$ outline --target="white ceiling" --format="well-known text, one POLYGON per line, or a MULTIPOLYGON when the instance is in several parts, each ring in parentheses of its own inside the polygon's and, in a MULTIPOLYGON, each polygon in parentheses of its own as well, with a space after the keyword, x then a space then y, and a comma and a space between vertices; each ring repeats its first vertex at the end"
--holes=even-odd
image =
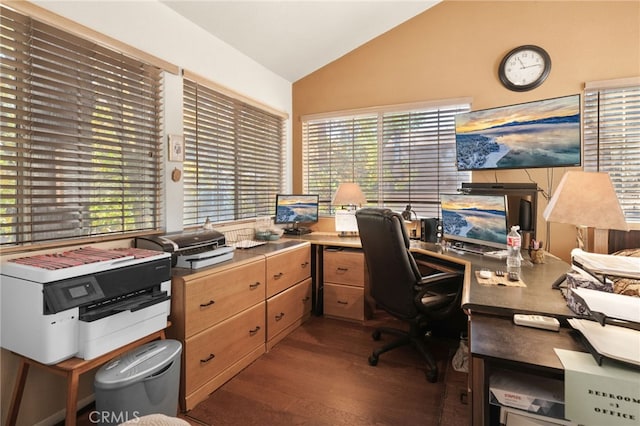
POLYGON ((167 6, 213 35, 290 82, 294 82, 342 56, 350 51, 437 4, 441 0, 408 0, 384 1, 292 0, 229 1, 209 0, 160 0, 167 6))

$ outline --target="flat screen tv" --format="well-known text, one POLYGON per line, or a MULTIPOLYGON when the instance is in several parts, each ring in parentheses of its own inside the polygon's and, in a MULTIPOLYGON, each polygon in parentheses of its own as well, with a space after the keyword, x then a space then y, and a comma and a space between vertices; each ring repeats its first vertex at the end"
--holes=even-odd
POLYGON ((298 228, 300 224, 309 224, 318 222, 319 214, 319 195, 303 194, 276 194, 276 202, 274 223, 277 224, 291 225, 291 228, 298 228))
POLYGON ((475 170, 537 168, 580 166, 581 156, 580 94, 458 114, 455 120, 456 144, 456 160, 458 170, 475 170))
POLYGON ((506 195, 441 194, 441 206, 443 237, 447 240, 451 241, 459 248, 482 252, 491 250, 484 250, 485 248, 500 249, 506 249, 507 235, 507 202, 506 195))

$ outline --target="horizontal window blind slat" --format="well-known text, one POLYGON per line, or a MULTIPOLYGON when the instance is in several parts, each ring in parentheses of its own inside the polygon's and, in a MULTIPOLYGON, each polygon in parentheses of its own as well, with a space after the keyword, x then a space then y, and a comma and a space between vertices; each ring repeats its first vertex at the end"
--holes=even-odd
POLYGON ((16 13, 0 5, 3 30, 0 47, 11 65, 4 58, 0 70, 2 93, 2 122, 3 142, 0 154, 0 176, 3 196, 0 206, 2 245, 17 245, 58 239, 154 229, 162 222, 161 173, 161 113, 162 75, 160 69, 16 13))

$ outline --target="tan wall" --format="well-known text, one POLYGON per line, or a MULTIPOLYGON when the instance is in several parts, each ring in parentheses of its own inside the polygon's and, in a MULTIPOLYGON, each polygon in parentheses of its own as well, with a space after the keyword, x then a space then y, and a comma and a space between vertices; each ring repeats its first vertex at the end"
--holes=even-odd
MULTIPOLYGON (((586 81, 640 76, 640 1, 565 1, 456 1, 448 0, 434 7, 293 84, 293 115, 294 191, 302 189, 301 138, 301 115, 383 105, 472 96, 474 110, 580 93, 586 81), (497 75, 498 66, 503 56, 515 46, 534 43, 546 49, 552 60, 552 71, 545 83, 537 89, 523 93, 511 92, 502 86, 497 75)), ((473 182, 535 182, 546 193, 557 184, 567 168, 474 172, 473 182)), ((575 232, 572 226, 553 224, 551 252, 567 260, 575 241, 575 232)), ((547 201, 539 196, 538 238, 546 242, 546 222, 540 218, 547 201)))

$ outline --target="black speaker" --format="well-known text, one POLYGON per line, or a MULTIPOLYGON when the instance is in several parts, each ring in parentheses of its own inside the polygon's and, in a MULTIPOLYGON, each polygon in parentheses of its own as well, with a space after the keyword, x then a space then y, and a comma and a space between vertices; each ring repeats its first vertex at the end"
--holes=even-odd
POLYGON ((532 225, 531 221, 532 217, 532 206, 531 202, 525 199, 520 199, 519 208, 519 225, 521 230, 528 231, 532 230, 532 225))
POLYGON ((441 221, 437 218, 428 218, 426 219, 421 219, 421 235, 420 239, 425 242, 436 243, 440 242, 442 235, 442 228, 441 221))

